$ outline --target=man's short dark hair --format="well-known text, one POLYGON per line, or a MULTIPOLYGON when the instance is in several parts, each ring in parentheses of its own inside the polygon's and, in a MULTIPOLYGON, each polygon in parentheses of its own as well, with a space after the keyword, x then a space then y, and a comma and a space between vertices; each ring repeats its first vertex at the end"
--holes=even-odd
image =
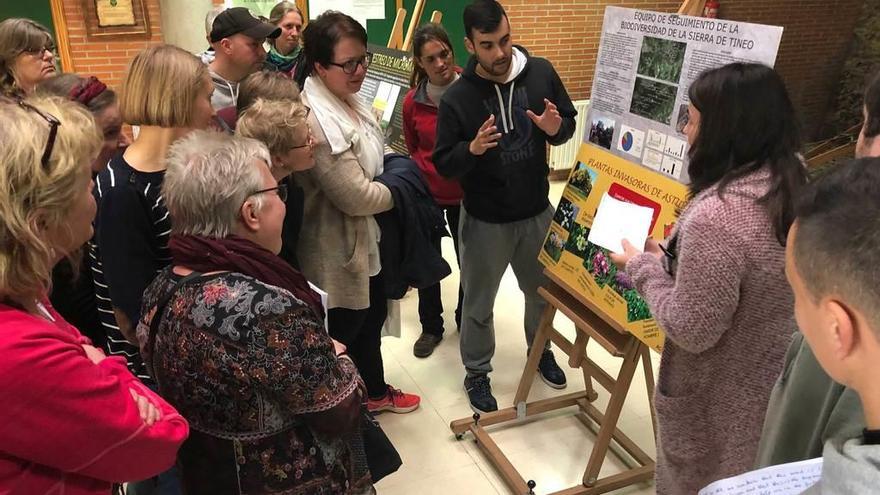
POLYGON ((863 127, 865 137, 869 138, 873 138, 880 134, 880 71, 872 79, 865 90, 864 103, 867 113, 866 119, 863 127))
POLYGON ((496 0, 475 0, 464 9, 463 15, 463 19, 466 36, 472 40, 473 38, 473 28, 482 33, 491 33, 496 31, 500 25, 503 19, 507 17, 505 10, 496 0))
POLYGON ((367 32, 361 24, 349 15, 336 11, 326 11, 315 19, 309 22, 303 33, 303 52, 307 66, 306 70, 309 75, 314 69, 314 64, 318 63, 324 67, 328 67, 333 62, 334 50, 337 43, 344 38, 352 38, 363 43, 366 47, 367 41, 367 32))
POLYGON ((880 330, 880 237, 880 158, 863 158, 835 167, 808 186, 800 197, 796 207, 796 229, 793 248, 794 264, 808 291, 816 301, 830 294, 839 294, 848 303, 861 310, 875 330, 880 330))

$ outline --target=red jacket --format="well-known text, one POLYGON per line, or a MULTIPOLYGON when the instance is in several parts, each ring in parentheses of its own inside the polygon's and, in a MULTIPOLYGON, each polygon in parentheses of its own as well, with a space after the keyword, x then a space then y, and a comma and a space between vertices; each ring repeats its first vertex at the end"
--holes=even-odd
POLYGON ((110 494, 111 483, 146 479, 168 469, 175 461, 177 450, 188 435, 188 423, 171 406, 148 389, 129 372, 122 357, 109 357, 96 365, 86 356, 81 344, 90 342, 45 303, 56 322, 51 322, 0 303, 0 464, 0 495, 58 494, 69 495, 110 494), (128 389, 133 389, 162 410, 162 420, 147 428, 128 389))
POLYGON ((421 170, 427 182, 431 193, 440 206, 451 206, 460 204, 463 196, 462 188, 457 180, 444 178, 437 172, 432 159, 432 155, 435 143, 438 107, 427 97, 427 81, 423 80, 416 88, 410 90, 405 97, 403 107, 403 128, 407 147, 412 158, 421 170))

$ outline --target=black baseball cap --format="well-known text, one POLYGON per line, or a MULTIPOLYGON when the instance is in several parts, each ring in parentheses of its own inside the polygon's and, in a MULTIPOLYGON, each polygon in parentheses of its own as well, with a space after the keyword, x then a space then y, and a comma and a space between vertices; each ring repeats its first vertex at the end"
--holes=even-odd
POLYGON ((231 7, 218 14, 213 22, 210 37, 211 42, 213 43, 236 34, 242 34, 254 39, 259 40, 266 38, 276 39, 281 33, 281 28, 262 21, 251 13, 246 7, 231 7))

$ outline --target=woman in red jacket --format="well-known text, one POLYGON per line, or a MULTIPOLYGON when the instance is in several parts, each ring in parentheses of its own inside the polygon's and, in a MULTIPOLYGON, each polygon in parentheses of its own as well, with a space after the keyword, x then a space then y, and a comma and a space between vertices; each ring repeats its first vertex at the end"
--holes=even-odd
MULTIPOLYGON (((459 77, 460 69, 455 65, 452 45, 446 32, 439 24, 428 23, 418 28, 413 37, 413 73, 411 79, 412 88, 405 97, 403 109, 403 119, 406 144, 411 155, 422 171, 434 198, 445 213, 452 236, 456 255, 458 260, 458 228, 460 209, 463 192, 458 181, 444 178, 437 171, 433 163, 432 156, 435 142, 438 106, 443 94, 459 77)), ((414 355, 421 358, 428 357, 441 340, 444 331, 442 314, 443 310, 439 283, 431 287, 419 290, 419 314, 423 332, 414 345, 414 355)), ((460 325, 461 313, 462 290, 459 285, 458 298, 455 314, 456 326, 460 325)))
POLYGON ((101 148, 102 138, 89 111, 79 104, 57 97, 0 102, 0 121, 15 124, 0 131, 0 224, 0 362, 0 493, 6 495, 54 493, 69 495, 109 494, 114 481, 149 478, 173 465, 179 447, 188 434, 188 424, 174 409, 135 378, 122 358, 106 356, 53 309, 47 298, 52 267, 64 256, 70 256, 91 237, 96 206, 92 191, 91 164, 101 148))

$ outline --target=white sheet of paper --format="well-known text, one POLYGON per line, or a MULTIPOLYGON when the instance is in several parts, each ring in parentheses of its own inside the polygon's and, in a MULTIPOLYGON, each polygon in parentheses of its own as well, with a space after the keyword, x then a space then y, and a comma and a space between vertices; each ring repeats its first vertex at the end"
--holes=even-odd
POLYGON ((823 461, 822 457, 798 462, 772 466, 714 482, 699 491, 698 495, 739 495, 743 494, 756 495, 791 495, 800 494, 820 479, 823 461))
POLYGON ((622 240, 626 239, 637 249, 642 250, 648 237, 653 215, 653 209, 618 200, 605 193, 601 200, 588 237, 589 242, 609 250, 614 253, 623 253, 622 240))
POLYGON ((328 300, 328 293, 316 285, 311 282, 308 282, 313 291, 315 291, 320 297, 321 302, 324 309, 324 324, 325 328, 329 333, 328 324, 328 306, 327 308, 328 300))

